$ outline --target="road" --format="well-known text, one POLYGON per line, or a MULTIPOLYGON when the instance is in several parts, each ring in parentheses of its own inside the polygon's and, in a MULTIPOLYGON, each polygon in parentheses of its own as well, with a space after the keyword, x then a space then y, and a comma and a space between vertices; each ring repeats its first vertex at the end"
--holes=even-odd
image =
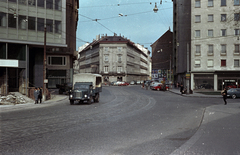
POLYGON ((48 106, 34 105, 37 108, 1 113, 0 118, 1 125, 0 150, 2 155, 13 154, 36 154, 42 155, 53 154, 64 155, 68 154, 75 155, 163 155, 171 154, 191 138, 197 131, 201 123, 206 107, 213 105, 219 105, 224 103, 221 98, 202 98, 184 97, 169 92, 145 90, 140 88, 140 86, 134 86, 120 87, 114 86, 112 87, 103 87, 99 103, 94 103, 90 105, 82 104, 69 105, 69 100, 63 100, 48 106))

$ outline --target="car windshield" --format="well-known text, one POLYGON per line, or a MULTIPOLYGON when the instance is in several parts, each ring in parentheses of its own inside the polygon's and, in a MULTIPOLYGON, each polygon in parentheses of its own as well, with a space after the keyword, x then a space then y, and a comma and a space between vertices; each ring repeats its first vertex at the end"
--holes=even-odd
POLYGON ((89 85, 75 85, 74 88, 75 90, 80 89, 88 89, 89 87, 89 85))

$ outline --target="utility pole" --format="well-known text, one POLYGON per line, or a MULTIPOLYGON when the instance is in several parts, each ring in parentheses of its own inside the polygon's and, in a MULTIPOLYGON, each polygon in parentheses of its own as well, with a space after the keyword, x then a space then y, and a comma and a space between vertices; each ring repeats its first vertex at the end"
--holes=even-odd
POLYGON ((189 70, 189 43, 187 43, 187 67, 186 79, 187 93, 188 95, 189 93, 189 78, 191 77, 187 76, 189 73, 190 75, 189 70))
POLYGON ((43 101, 47 100, 46 99, 46 86, 45 82, 46 84, 45 78, 46 80, 46 27, 45 25, 44 32, 44 51, 43 66, 43 91, 42 89, 43 101))
POLYGON ((171 54, 170 56, 170 84, 169 82, 170 86, 172 86, 171 77, 171 54))

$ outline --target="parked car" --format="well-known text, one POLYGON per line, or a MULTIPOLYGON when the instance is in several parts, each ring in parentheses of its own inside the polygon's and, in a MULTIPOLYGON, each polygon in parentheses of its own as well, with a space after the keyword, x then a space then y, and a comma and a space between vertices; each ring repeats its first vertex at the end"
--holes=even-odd
POLYGON ((72 88, 73 84, 71 82, 67 82, 67 83, 60 84, 56 84, 56 86, 59 90, 59 94, 63 94, 63 92, 69 93, 72 88))
POLYGON ((136 81, 132 81, 131 80, 130 85, 135 85, 136 83, 136 81))
POLYGON ((128 86, 130 84, 126 82, 122 82, 117 85, 119 86, 128 86))
POLYGON ((150 83, 150 89, 154 88, 153 87, 153 86, 157 86, 157 85, 162 83, 154 81, 150 83))
POLYGON ((141 81, 139 79, 136 84, 139 85, 141 84, 141 81))
POLYGON ((231 84, 227 85, 228 90, 230 88, 237 88, 237 86, 233 84, 231 84))
POLYGON ((155 90, 159 90, 157 91, 162 90, 163 86, 163 84, 162 83, 158 83, 157 85, 152 86, 152 88, 150 89, 155 90))
POLYGON ((231 89, 227 90, 227 97, 230 97, 234 99, 240 97, 240 88, 229 88, 231 89))
POLYGON ((165 88, 164 85, 165 84, 159 83, 151 88, 153 89, 151 90, 159 90, 157 91, 161 90, 165 90, 163 91, 168 90, 169 90, 169 85, 165 85, 165 88))

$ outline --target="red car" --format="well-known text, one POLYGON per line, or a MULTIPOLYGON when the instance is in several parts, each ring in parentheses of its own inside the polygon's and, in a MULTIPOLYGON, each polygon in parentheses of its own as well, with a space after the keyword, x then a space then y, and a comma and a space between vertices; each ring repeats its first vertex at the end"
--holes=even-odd
POLYGON ((237 88, 237 86, 233 84, 231 84, 226 87, 230 88, 237 88))
POLYGON ((128 86, 130 84, 126 82, 120 82, 122 83, 118 84, 118 86, 128 86))
MULTIPOLYGON (((158 84, 157 86, 153 86, 152 89, 153 90, 159 90, 157 91, 162 90, 164 89, 163 87, 163 84, 158 84)), ((165 90, 169 90, 169 86, 167 85, 165 85, 165 86, 165 90)))

